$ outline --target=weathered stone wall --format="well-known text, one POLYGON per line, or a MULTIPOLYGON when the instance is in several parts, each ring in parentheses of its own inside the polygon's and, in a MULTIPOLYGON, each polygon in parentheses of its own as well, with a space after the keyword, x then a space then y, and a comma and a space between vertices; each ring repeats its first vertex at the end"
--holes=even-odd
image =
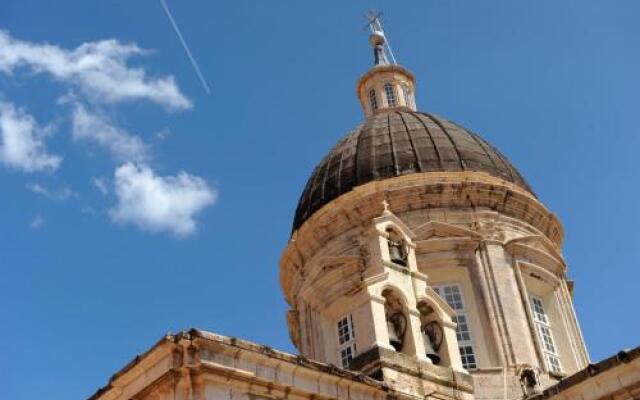
MULTIPOLYGON (((111 378, 109 384, 92 396, 90 400, 254 400, 262 399, 315 400, 343 399, 348 400, 406 400, 433 399, 429 394, 419 397, 396 391, 379 382, 362 375, 274 350, 268 347, 203 331, 193 330, 166 337, 150 350, 136 359, 111 378)), ((445 394, 436 398, 442 400, 456 398, 445 394)))
POLYGON ((564 374, 570 374, 587 365, 588 357, 567 289, 566 268, 560 250, 562 231, 560 224, 531 194, 512 184, 482 173, 417 174, 370 183, 357 188, 319 210, 294 235, 281 261, 281 280, 288 299, 299 318, 292 330, 300 332, 299 350, 306 356, 339 365, 334 322, 346 313, 353 313, 359 354, 373 347, 388 347, 383 309, 384 301, 376 303, 376 285, 398 288, 408 303, 410 314, 426 287, 455 282, 462 287, 478 362, 478 369, 470 372, 477 378, 474 397, 484 399, 503 398, 505 391, 512 399, 522 395, 520 374, 524 367, 535 368, 540 375, 541 387, 557 382, 557 376, 550 377, 540 341, 533 323, 528 295, 544 296, 564 374), (412 248, 410 259, 416 270, 410 278, 405 278, 383 263, 389 257, 376 225, 384 214, 382 201, 387 201, 395 225, 403 231, 412 248))

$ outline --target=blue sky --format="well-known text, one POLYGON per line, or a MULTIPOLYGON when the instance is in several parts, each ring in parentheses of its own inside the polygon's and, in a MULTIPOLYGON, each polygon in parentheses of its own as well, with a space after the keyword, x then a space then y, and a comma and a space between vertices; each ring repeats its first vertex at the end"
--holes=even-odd
POLYGON ((278 258, 287 240, 297 199, 314 165, 340 136, 363 120, 354 89, 357 78, 372 64, 362 14, 370 8, 382 9, 397 60, 418 75, 418 108, 445 116, 477 132, 504 152, 526 177, 542 201, 561 218, 566 230, 565 253, 576 286, 575 306, 594 361, 639 343, 636 293, 639 279, 638 136, 640 3, 582 1, 354 2, 246 1, 220 2, 167 0, 212 91, 206 94, 158 1, 7 1, 0 3, 0 125, 4 136, 0 149, 0 321, 0 399, 67 399, 87 397, 128 361, 166 333, 194 326, 292 351, 284 320, 286 306, 278 282, 278 258))

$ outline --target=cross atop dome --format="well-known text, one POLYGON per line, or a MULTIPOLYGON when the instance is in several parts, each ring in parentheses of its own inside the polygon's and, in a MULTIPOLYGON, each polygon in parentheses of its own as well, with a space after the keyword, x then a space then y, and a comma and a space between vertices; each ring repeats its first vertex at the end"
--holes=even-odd
POLYGON ((382 12, 369 11, 366 16, 368 22, 364 29, 369 29, 371 33, 369 39, 372 46, 374 46, 374 51, 375 65, 380 65, 397 64, 389 42, 386 37, 382 24, 382 12))
POLYGON ((397 64, 382 25, 381 12, 375 13, 370 11, 367 15, 367 24, 364 28, 370 30, 369 42, 373 48, 374 56, 374 66, 361 77, 357 86, 357 93, 366 117, 370 116, 389 109, 408 109, 416 112, 415 95, 415 78, 411 72, 397 64))

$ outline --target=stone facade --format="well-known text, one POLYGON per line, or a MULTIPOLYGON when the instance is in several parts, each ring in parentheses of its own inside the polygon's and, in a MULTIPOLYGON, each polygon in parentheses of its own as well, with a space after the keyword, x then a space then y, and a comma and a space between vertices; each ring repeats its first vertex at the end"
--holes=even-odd
MULTIPOLYGON (((477 365, 468 371, 475 379, 474 399, 520 398, 524 395, 521 380, 523 370, 533 369, 539 378, 541 389, 587 366, 589 360, 573 309, 566 279, 566 267, 559 249, 562 238, 560 223, 528 191, 481 172, 415 174, 374 182, 358 187, 315 213, 294 235, 281 260, 282 285, 297 317, 290 328, 298 339, 296 344, 304 356, 340 366, 335 322, 345 315, 351 315, 356 335, 356 365, 359 353, 375 348, 393 351, 390 347, 382 293, 391 287, 403 296, 409 323, 404 365, 421 360, 429 368, 422 336, 419 303, 423 301, 440 310, 446 345, 441 351, 442 365, 466 374, 460 363, 454 322, 455 313, 432 289, 452 282, 460 288, 464 302, 466 321, 477 365), (562 371, 551 372, 536 326, 530 300, 531 293, 544 301, 562 371), (407 269, 390 262, 385 234, 389 226, 403 234, 409 249, 407 269)), ((399 390, 411 391, 399 382, 404 369, 399 367, 392 373, 386 368, 385 382, 399 390)))

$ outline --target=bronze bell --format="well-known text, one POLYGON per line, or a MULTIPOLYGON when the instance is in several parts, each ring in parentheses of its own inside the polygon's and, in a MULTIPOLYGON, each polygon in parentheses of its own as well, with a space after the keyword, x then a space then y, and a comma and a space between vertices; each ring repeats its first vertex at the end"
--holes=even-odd
POLYGON ((387 322, 388 333, 389 337, 389 341, 391 345, 396 351, 400 351, 402 348, 402 342, 398 336, 394 324, 391 319, 388 319, 387 322))
POLYGON ((423 336, 426 355, 432 362, 432 363, 436 365, 440 363, 441 359, 439 355, 434 348, 431 339, 429 335, 423 333, 423 336))
POLYGON ((395 263, 401 265, 406 266, 406 257, 403 250, 401 243, 389 242, 389 250, 390 260, 395 263))

